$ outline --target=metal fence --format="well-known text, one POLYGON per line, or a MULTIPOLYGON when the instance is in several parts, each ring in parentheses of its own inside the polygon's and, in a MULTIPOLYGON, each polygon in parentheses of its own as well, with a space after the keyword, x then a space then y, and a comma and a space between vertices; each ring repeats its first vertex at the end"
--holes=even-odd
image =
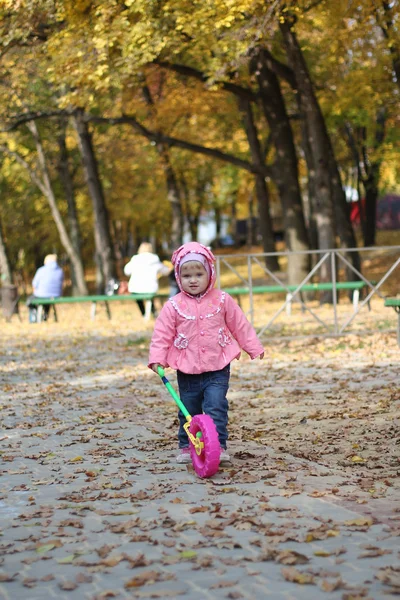
POLYGON ((248 295, 244 301, 244 296, 238 296, 243 309, 257 330, 259 336, 276 334, 290 337, 301 335, 343 335, 349 333, 362 333, 375 330, 386 331, 396 330, 396 316, 394 311, 384 307, 384 299, 388 296, 395 296, 400 293, 400 246, 381 247, 342 249, 335 249, 324 251, 309 251, 300 253, 280 252, 268 254, 238 254, 217 256, 217 285, 222 288, 235 287, 248 288, 248 295), (312 267, 307 275, 295 288, 289 285, 287 277, 287 266, 291 256, 297 254, 309 254, 312 267), (324 265, 330 265, 331 281, 331 303, 322 305, 317 293, 305 292, 304 288, 309 289, 311 283, 318 283, 324 265), (352 299, 348 298, 349 293, 341 289, 340 283, 349 279, 349 272, 353 281, 360 281, 365 284, 360 297, 358 290, 354 290, 352 299), (266 257, 276 256, 280 267, 280 271, 273 271, 266 266, 266 257), (281 287, 280 293, 257 293, 257 287, 272 285, 281 287), (360 269, 354 268, 351 253, 359 252, 361 264, 360 269))

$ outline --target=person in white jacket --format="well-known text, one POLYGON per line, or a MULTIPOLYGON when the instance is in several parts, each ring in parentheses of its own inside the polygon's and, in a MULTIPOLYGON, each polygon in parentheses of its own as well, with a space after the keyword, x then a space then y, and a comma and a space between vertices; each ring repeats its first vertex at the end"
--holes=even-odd
MULTIPOLYGON (((153 253, 152 243, 144 242, 139 247, 138 254, 134 255, 124 268, 124 274, 130 277, 128 284, 128 289, 129 293, 140 294, 156 294, 159 286, 158 281, 159 277, 169 274, 171 268, 162 263, 157 255, 153 253)), ((143 317, 149 318, 149 311, 146 311, 144 300, 136 300, 143 317)), ((153 300, 151 300, 151 313, 155 315, 155 309, 153 300)))

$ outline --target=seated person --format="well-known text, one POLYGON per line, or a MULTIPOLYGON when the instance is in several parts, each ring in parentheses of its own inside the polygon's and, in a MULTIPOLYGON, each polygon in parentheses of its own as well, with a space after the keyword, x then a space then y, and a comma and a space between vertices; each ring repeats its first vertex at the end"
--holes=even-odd
MULTIPOLYGON (((45 257, 43 266, 38 269, 32 281, 33 295, 31 298, 55 298, 61 296, 64 277, 63 271, 57 262, 57 255, 51 254, 45 257)), ((37 322, 37 305, 31 307, 28 300, 27 304, 29 308, 29 318, 30 322, 37 322)), ((50 308, 50 305, 46 304, 43 307, 43 316, 44 320, 47 320, 50 308)))
MULTIPOLYGON (((128 284, 128 289, 129 293, 138 294, 157 294, 159 286, 158 281, 159 277, 169 274, 172 266, 167 266, 161 262, 159 257, 153 253, 152 243, 144 242, 139 247, 138 254, 134 255, 124 268, 124 274, 130 277, 128 284)), ((143 317, 146 317, 145 305, 143 300, 136 300, 143 317)), ((151 312, 155 317, 155 309, 153 301, 151 301, 151 312)))

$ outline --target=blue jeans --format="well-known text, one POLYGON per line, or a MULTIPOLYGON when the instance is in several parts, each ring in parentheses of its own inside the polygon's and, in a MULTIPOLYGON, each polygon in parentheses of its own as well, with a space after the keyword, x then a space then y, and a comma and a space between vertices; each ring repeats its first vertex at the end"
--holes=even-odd
MULTIPOLYGON (((221 447, 226 449, 226 445, 228 436, 227 430, 228 418, 228 402, 226 396, 229 387, 230 369, 230 365, 228 365, 221 370, 203 373, 198 375, 186 374, 179 371, 177 373, 180 397, 187 410, 192 416, 204 413, 210 416, 213 420, 216 426, 221 447)), ((180 424, 178 438, 180 448, 188 447, 189 441, 186 433, 183 428, 186 420, 182 412, 180 410, 178 414, 180 424)))

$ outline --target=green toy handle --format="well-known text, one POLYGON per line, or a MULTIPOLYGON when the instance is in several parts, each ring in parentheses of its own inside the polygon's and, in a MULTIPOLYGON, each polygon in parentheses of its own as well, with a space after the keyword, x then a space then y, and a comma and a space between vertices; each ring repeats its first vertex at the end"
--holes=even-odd
POLYGON ((190 413, 189 413, 176 392, 169 381, 165 376, 164 369, 158 365, 157 371, 159 376, 174 400, 178 407, 182 412, 186 419, 190 417, 190 413))

